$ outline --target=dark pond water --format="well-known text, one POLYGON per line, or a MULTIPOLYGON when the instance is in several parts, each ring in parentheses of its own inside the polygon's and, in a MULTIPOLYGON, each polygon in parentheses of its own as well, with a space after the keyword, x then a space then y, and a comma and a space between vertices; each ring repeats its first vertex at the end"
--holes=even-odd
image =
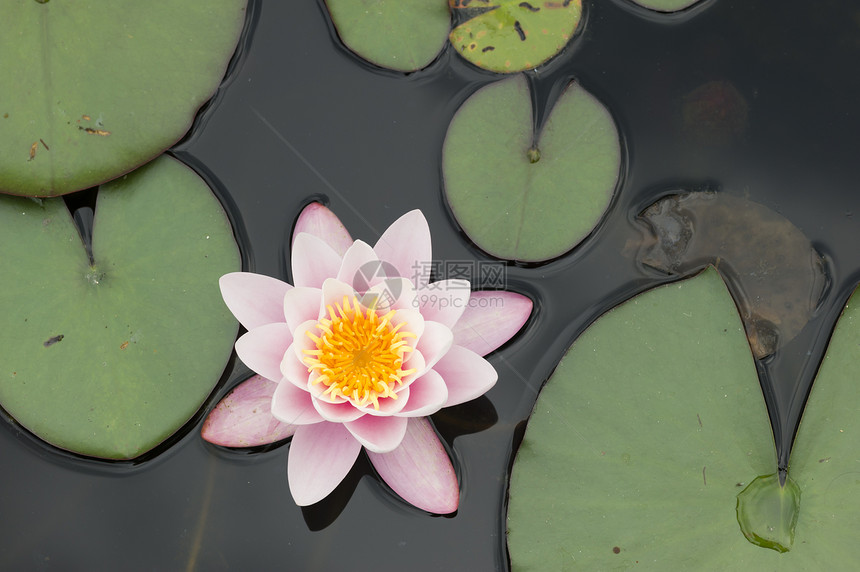
MULTIPOLYGON (((554 262, 533 267, 507 267, 508 287, 535 298, 536 313, 518 339, 490 358, 500 373, 498 385, 483 398, 432 417, 456 459, 462 489, 460 509, 454 517, 433 517, 405 504, 388 492, 362 458, 331 498, 304 510, 294 505, 286 483, 287 445, 256 452, 218 450, 199 439, 202 414, 156 455, 140 463, 113 465, 77 459, 39 444, 8 422, 1 429, 0 568, 11 570, 506 570, 504 508, 507 474, 519 428, 529 414, 540 387, 577 334, 603 312, 632 295, 670 279, 640 268, 628 253, 640 234, 633 222, 637 213, 664 195, 683 190, 720 189, 755 201, 787 218, 807 236, 826 260, 829 281, 820 309, 799 336, 759 364, 784 463, 802 404, 840 307, 860 277, 860 203, 857 135, 860 131, 860 9, 853 0, 714 0, 681 15, 657 16, 632 7, 623 0, 587 1, 586 29, 560 57, 535 75, 540 110, 574 77, 611 109, 622 134, 626 157, 623 175, 611 212, 588 242, 554 262)), ((471 68, 449 49, 428 69, 406 77, 373 69, 345 51, 328 23, 321 1, 279 2, 253 1, 242 51, 222 90, 175 154, 209 178, 236 219, 249 270, 288 279, 285 243, 300 209, 313 198, 326 200, 354 235, 371 243, 390 222, 409 209, 422 208, 431 226, 436 260, 488 261, 459 230, 444 202, 440 180, 441 145, 452 114, 471 93, 497 77, 471 68)), ((210 406, 249 372, 238 363, 211 398, 210 406)))

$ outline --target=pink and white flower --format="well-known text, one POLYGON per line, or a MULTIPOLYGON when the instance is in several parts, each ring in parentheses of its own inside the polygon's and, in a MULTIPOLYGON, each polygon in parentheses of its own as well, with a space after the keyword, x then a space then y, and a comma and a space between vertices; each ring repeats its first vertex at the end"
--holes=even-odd
POLYGON ((248 331, 235 343, 238 357, 257 374, 225 397, 205 422, 202 437, 213 443, 228 446, 255 446, 292 436, 288 464, 289 487, 296 503, 303 506, 321 501, 344 479, 363 447, 380 476, 405 500, 427 511, 444 514, 458 509, 459 489, 451 461, 426 416, 482 395, 496 383, 497 371, 482 357, 510 339, 528 319, 533 305, 527 297, 509 292, 471 292, 467 280, 446 280, 430 283, 431 241, 428 223, 420 211, 410 211, 392 224, 373 247, 351 237, 334 213, 314 202, 301 213, 294 232, 291 257, 294 285, 250 272, 224 275, 220 282, 225 303, 248 331), (495 296, 495 304, 479 303, 495 296))

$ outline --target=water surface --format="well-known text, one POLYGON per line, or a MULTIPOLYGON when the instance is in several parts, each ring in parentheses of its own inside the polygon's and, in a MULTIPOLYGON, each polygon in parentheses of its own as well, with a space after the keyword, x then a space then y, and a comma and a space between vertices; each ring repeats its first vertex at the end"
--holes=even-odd
MULTIPOLYGON (((508 287, 535 298, 536 313, 518 339, 489 359, 499 371, 499 383, 485 397, 433 417, 437 427, 452 450, 461 480, 461 507, 454 517, 432 517, 396 499, 375 476, 363 457, 331 497, 306 510, 293 505, 286 482, 287 445, 256 453, 220 451, 199 439, 200 415, 154 457, 137 464, 112 464, 76 459, 37 443, 10 422, 0 429, 3 463, 0 511, 3 515, 0 566, 18 570, 441 570, 505 570, 504 501, 513 444, 541 386, 573 339, 599 315, 632 295, 671 278, 640 268, 626 253, 639 235, 635 215, 666 194, 687 190, 721 190, 752 200, 792 221, 827 261, 829 284, 811 324, 760 366, 784 458, 805 395, 840 307, 860 276, 857 134, 860 130, 860 77, 854 71, 860 58, 860 13, 852 0, 824 0, 813 5, 795 0, 713 0, 700 9, 673 16, 656 16, 620 0, 587 1, 585 30, 561 56, 534 75, 541 110, 574 78, 609 107, 619 125, 626 155, 623 175, 612 210, 588 242, 547 265, 507 268, 508 287)), ((214 185, 240 227, 247 269, 288 279, 285 245, 300 209, 312 199, 325 199, 355 237, 371 243, 401 213, 420 207, 431 224, 435 259, 480 262, 490 259, 465 239, 443 201, 440 172, 441 144, 454 111, 471 93, 497 76, 471 68, 449 48, 430 68, 408 76, 377 70, 353 57, 338 43, 319 1, 280 2, 253 1, 243 50, 224 86, 176 152, 214 185)), ((249 372, 237 362, 209 403, 214 403, 249 372)))

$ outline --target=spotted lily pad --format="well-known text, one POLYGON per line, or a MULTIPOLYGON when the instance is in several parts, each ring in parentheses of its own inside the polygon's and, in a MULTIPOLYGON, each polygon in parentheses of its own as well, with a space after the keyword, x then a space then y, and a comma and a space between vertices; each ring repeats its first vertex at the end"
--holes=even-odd
POLYGON ((609 569, 815 570, 824 562, 834 569, 851 569, 860 556, 855 537, 860 525, 860 481, 857 477, 856 443, 860 428, 860 397, 856 389, 860 351, 860 295, 855 294, 839 322, 801 422, 785 488, 778 485, 772 436, 750 349, 734 304, 718 274, 710 268, 697 277, 647 292, 604 315, 576 340, 539 396, 514 464, 509 494, 508 539, 513 570, 609 569))
POLYGON ((499 73, 517 72, 537 67, 559 53, 571 39, 581 19, 582 9, 581 0, 528 0, 450 0, 451 8, 468 13, 472 17, 453 29, 449 37, 452 45, 467 60, 479 67, 499 73))
POLYGON ((95 0, 17 0, 3 4, 3 32, 0 36, 0 73, 11 80, 0 82, 0 192, 33 196, 55 196, 94 186, 131 170, 161 153, 185 134, 199 108, 210 98, 222 79, 243 27, 246 0, 213 0, 205 2, 114 0, 108 3, 95 0))
POLYGON ((238 325, 221 300, 218 277, 240 268, 240 258, 226 214, 208 187, 195 173, 174 159, 163 157, 99 189, 92 235, 92 263, 62 198, 41 200, 0 196, 0 239, 6 271, 0 274, 0 404, 19 423, 49 443, 80 454, 109 459, 133 459, 164 441, 196 412, 220 378, 231 353, 238 325))
POLYGON ((525 77, 519 75, 482 88, 468 99, 457 112, 449 127, 443 147, 443 172, 446 197, 457 220, 467 234, 481 248, 496 257, 526 261, 540 261, 557 257, 575 246, 595 228, 609 204, 619 177, 621 154, 618 132, 609 111, 577 83, 570 84, 559 98, 539 134, 535 134, 530 93, 525 77))
POLYGON ((451 18, 445 0, 326 0, 326 4, 337 32, 344 44, 363 59, 381 67, 406 72, 418 70, 430 64, 444 47, 451 24, 451 18))
POLYGON ((406 72, 418 70, 430 64, 444 47, 447 37, 458 52, 476 66, 499 73, 511 73, 539 66, 560 52, 574 35, 582 14, 581 0, 533 0, 526 2, 514 0, 325 0, 338 36, 348 48, 362 58, 380 67, 406 72), (467 20, 452 30, 449 7, 467 20))

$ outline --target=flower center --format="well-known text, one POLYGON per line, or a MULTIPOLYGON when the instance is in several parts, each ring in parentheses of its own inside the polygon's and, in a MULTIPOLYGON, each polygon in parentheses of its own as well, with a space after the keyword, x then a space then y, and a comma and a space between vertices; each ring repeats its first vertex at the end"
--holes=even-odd
POLYGON ((401 384, 404 376, 414 373, 415 369, 403 370, 404 355, 414 349, 406 343, 406 338, 416 337, 414 333, 400 330, 404 323, 393 325, 391 320, 395 312, 390 311, 382 316, 378 315, 375 308, 363 308, 357 298, 353 297, 352 302, 345 295, 341 304, 327 305, 328 315, 317 322, 318 336, 308 330, 307 334, 316 345, 316 349, 302 350, 306 355, 303 360, 309 372, 316 370, 319 376, 313 380, 314 384, 323 383, 327 388, 323 394, 333 398, 340 397, 348 400, 357 406, 364 406, 371 402, 378 411, 380 398, 398 399, 393 389, 401 384))

